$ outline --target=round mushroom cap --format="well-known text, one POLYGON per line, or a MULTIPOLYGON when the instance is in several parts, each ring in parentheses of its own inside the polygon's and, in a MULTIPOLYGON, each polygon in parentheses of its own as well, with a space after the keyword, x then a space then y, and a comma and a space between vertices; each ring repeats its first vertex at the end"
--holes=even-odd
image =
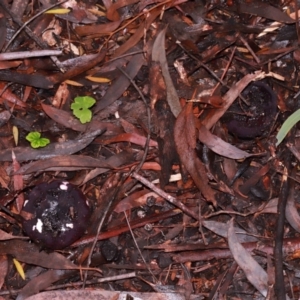
POLYGON ((34 187, 28 196, 28 200, 24 201, 23 212, 26 212, 30 217, 23 220, 23 229, 28 236, 34 241, 50 249, 62 249, 70 245, 80 238, 84 233, 87 227, 91 212, 85 197, 81 190, 67 181, 54 181, 50 183, 42 183, 34 187))

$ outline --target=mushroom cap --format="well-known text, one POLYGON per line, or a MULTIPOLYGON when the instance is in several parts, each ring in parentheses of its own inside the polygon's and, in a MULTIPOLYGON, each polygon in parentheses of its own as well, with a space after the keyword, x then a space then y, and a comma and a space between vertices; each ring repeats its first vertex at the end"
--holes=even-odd
POLYGON ((50 183, 42 183, 35 186, 28 196, 28 200, 24 201, 23 211, 29 214, 30 218, 23 219, 23 229, 28 236, 34 241, 50 249, 61 249, 70 245, 80 238, 84 233, 87 227, 91 212, 85 197, 81 190, 67 181, 54 181, 50 183))

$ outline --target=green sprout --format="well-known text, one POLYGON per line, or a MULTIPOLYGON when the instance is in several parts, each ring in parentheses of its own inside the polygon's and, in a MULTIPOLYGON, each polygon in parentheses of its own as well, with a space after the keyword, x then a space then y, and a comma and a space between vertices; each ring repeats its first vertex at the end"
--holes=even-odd
POLYGON ((97 101, 93 98, 88 96, 80 96, 75 98, 73 103, 71 105, 71 109, 73 110, 73 114, 79 119, 82 124, 86 123, 91 121, 92 117, 92 113, 90 109, 96 102, 97 101))
POLYGON ((41 135, 41 133, 37 132, 31 132, 26 136, 26 140, 30 142, 32 148, 39 148, 44 147, 50 143, 50 140, 46 138, 42 138, 41 135))

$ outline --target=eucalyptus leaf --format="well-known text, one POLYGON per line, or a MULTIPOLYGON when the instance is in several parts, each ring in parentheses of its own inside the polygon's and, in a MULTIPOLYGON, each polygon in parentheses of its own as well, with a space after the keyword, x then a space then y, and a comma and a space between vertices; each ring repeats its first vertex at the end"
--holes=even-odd
POLYGON ((299 121, 300 121, 300 109, 299 109, 296 111, 286 119, 276 136, 277 140, 276 145, 276 147, 281 143, 293 126, 299 121))

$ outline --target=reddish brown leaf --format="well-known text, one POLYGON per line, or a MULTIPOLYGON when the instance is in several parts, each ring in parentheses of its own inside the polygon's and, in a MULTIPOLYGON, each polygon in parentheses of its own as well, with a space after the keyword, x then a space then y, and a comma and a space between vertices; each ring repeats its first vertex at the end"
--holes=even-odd
POLYGON ((97 120, 93 119, 90 123, 86 124, 83 124, 77 119, 69 112, 49 106, 50 105, 41 104, 44 111, 49 117, 58 123, 68 128, 70 128, 76 131, 84 132, 89 128, 96 130, 97 128, 100 129, 106 129, 104 135, 107 134, 109 135, 116 134, 120 133, 120 128, 115 125, 111 123, 107 122, 101 122, 97 120))
POLYGON ((216 205, 215 193, 209 185, 209 181, 207 175, 205 167, 202 163, 197 156, 194 148, 190 145, 192 142, 189 140, 194 138, 193 137, 194 132, 188 132, 189 127, 187 124, 192 121, 187 119, 194 118, 192 110, 192 104, 187 104, 179 115, 176 121, 174 131, 174 137, 177 150, 181 161, 193 179, 196 185, 199 189, 207 201, 211 202, 216 205))
POLYGON ((80 35, 80 36, 93 35, 99 35, 108 34, 112 32, 118 28, 122 21, 120 20, 103 24, 97 24, 89 25, 77 26, 75 29, 76 33, 80 35))
MULTIPOLYGON (((135 133, 122 133, 117 136, 107 139, 106 139, 101 142, 105 145, 113 143, 124 142, 128 142, 139 145, 144 147, 146 142, 146 137, 140 135, 135 133)), ((158 147, 157 142, 151 139, 150 139, 149 143, 149 147, 158 147)))
MULTIPOLYGON (((43 160, 39 160, 22 166, 16 173, 19 174, 29 174, 34 172, 43 171, 49 169, 54 170, 52 169, 59 166, 62 171, 64 167, 74 167, 71 169, 75 170, 89 168, 100 168, 98 167, 109 169, 113 169, 105 160, 97 159, 92 157, 80 155, 68 155, 66 156, 58 156, 51 158, 43 160)), ((16 176, 18 175, 13 175, 16 176)))
MULTIPOLYGON (((19 174, 15 174, 13 177, 14 183, 14 191, 17 192, 23 190, 24 188, 23 176, 19 174)), ((16 198, 15 205, 16 210, 19 214, 22 209, 24 202, 24 195, 23 193, 19 193, 16 198)), ((14 151, 12 151, 12 159, 13 169, 14 173, 18 172, 19 168, 20 170, 20 165, 16 158, 14 151)))
POLYGON ((2 290, 3 285, 5 281, 6 275, 7 277, 8 267, 8 260, 6 255, 1 255, 0 258, 0 289, 2 290))

